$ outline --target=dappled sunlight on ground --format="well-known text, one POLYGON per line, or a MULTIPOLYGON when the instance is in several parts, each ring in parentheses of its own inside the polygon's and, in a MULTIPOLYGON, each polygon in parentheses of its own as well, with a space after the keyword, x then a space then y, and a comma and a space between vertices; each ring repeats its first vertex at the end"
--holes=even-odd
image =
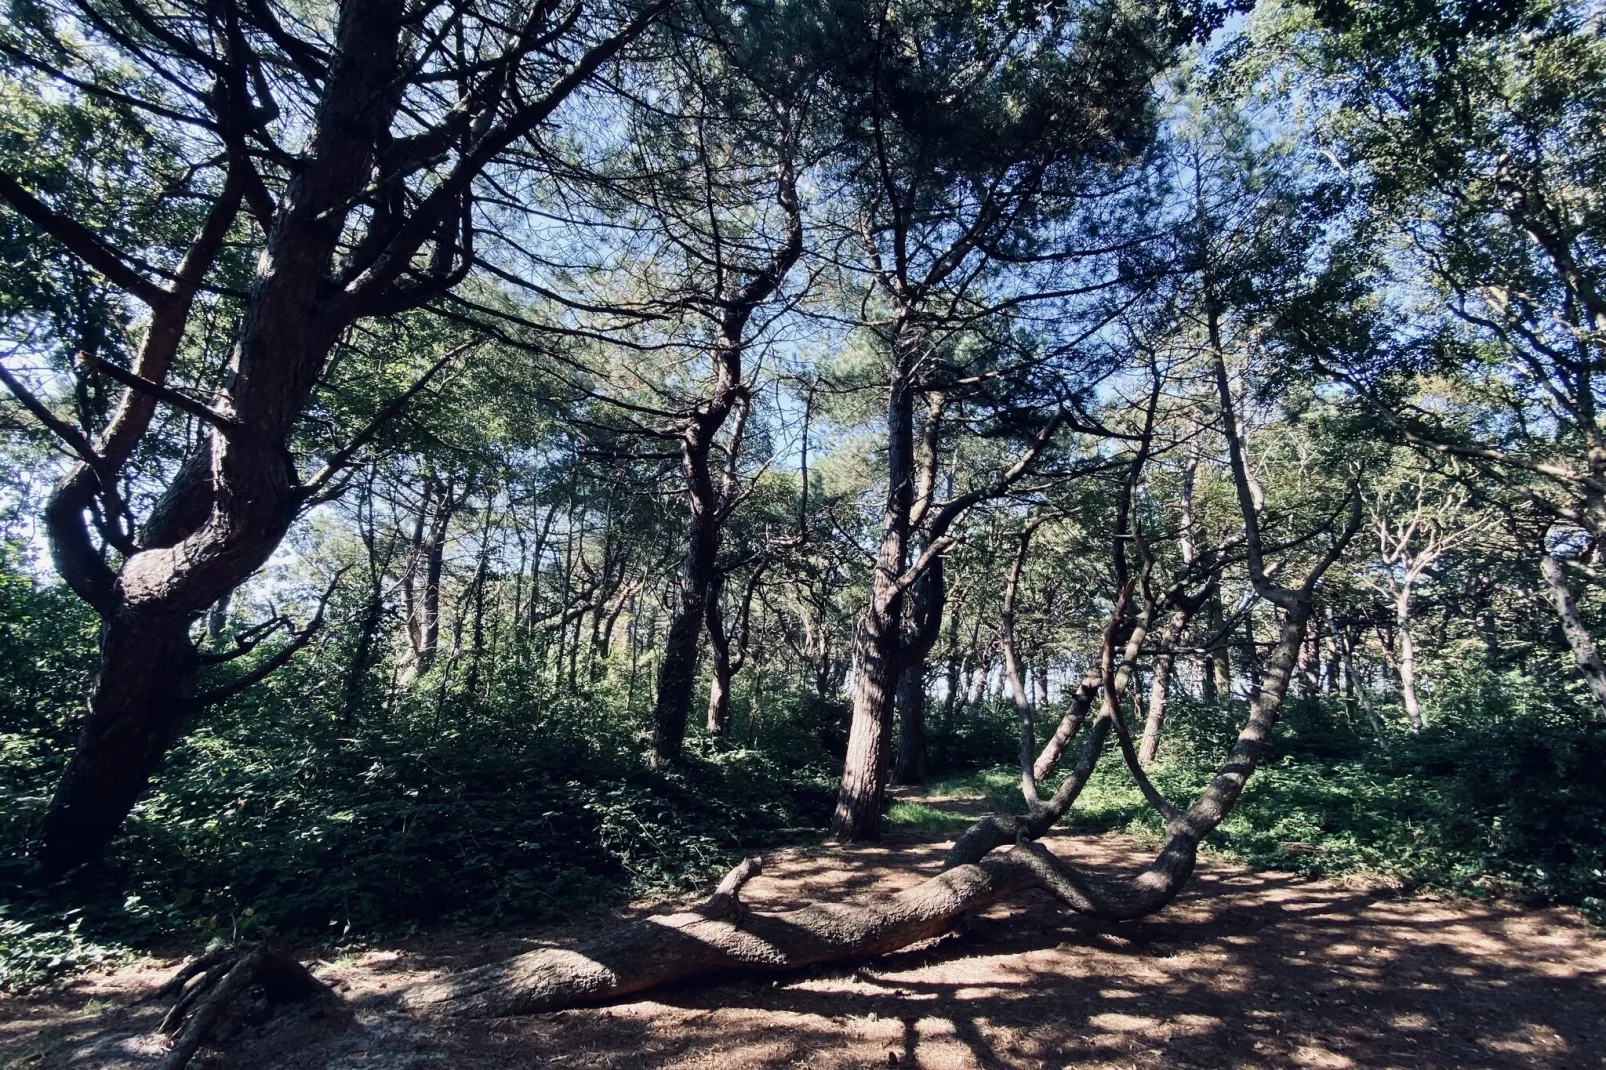
MULTIPOLYGON (((955 934, 855 967, 823 968, 779 980, 732 979, 666 988, 625 1004, 487 1022, 429 1022, 395 1011, 388 994, 408 981, 584 934, 579 927, 485 937, 444 934, 337 960, 317 970, 359 1009, 356 1028, 296 1020, 236 1041, 216 1067, 465 1067, 717 1068, 914 1066, 932 1068, 1147 1067, 1597 1067, 1606 1065, 1606 941, 1566 910, 1532 911, 1423 897, 1405 898, 1206 860, 1188 892, 1168 910, 1144 922, 1112 924, 1077 918, 1036 892, 972 918, 955 934)), ((52 1000, 0 1002, 0 1067, 150 1067, 162 1048, 149 1038, 161 1009, 125 1004, 165 976, 171 963, 83 978, 52 1000)), ((946 844, 908 835, 881 845, 780 851, 743 894, 750 907, 771 911, 908 887, 938 871, 946 844)), ((1130 839, 1060 835, 1047 840, 1054 851, 1088 865, 1136 868, 1145 855, 1130 839)))

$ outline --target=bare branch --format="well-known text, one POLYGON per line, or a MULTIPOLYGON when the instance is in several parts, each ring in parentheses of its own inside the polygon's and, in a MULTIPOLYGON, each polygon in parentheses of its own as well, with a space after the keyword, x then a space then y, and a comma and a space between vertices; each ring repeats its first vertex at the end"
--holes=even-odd
POLYGON ((75 363, 78 368, 101 373, 128 388, 148 395, 171 405, 225 432, 233 430, 239 426, 233 418, 180 391, 145 378, 89 353, 81 352, 77 355, 75 363))
POLYGON ((331 479, 350 463, 357 453, 383 429, 385 425, 401 413, 414 398, 456 357, 484 343, 482 338, 457 345, 443 355, 417 380, 400 395, 383 407, 368 424, 331 458, 300 490, 304 498, 313 499, 331 479))
POLYGON ((289 662, 323 626, 327 605, 339 582, 347 570, 342 568, 335 576, 321 597, 313 618, 283 647, 261 663, 232 682, 194 696, 191 701, 196 708, 217 704, 243 692, 258 683, 289 662))
POLYGON ((0 362, 0 380, 24 408, 68 446, 87 464, 98 471, 103 461, 84 434, 77 428, 58 417, 0 362))
POLYGON ((25 189, 9 174, 0 171, 0 195, 14 210, 50 236, 90 267, 149 306, 159 305, 169 298, 168 292, 130 266, 124 256, 83 225, 53 210, 25 189))

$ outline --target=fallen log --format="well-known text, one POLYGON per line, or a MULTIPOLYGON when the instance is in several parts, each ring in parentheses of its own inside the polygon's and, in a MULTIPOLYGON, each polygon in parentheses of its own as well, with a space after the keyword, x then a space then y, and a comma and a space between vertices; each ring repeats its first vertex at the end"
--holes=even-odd
POLYGON ((572 948, 546 948, 411 987, 402 994, 402 1003, 411 1010, 472 1017, 494 1017, 538 1012, 617 998, 672 982, 730 972, 781 973, 817 964, 874 957, 947 932, 960 917, 1042 882, 1039 876, 1010 854, 946 871, 916 887, 881 900, 858 904, 817 904, 782 913, 751 912, 739 902, 740 886, 760 871, 760 860, 748 859, 731 872, 706 905, 687 912, 653 916, 606 933, 572 948))

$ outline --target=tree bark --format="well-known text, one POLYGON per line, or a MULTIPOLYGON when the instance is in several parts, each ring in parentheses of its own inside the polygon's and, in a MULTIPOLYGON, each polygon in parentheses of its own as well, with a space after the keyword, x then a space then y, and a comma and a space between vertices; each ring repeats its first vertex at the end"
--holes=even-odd
POLYGON ((234 592, 230 590, 213 604, 207 615, 207 632, 209 641, 215 646, 221 646, 227 637, 231 603, 234 592))
POLYGON ((969 708, 975 708, 984 700, 993 662, 991 650, 978 654, 977 663, 973 669, 965 704, 969 708))
POLYGON ((1066 747, 1070 744, 1085 721, 1092 702, 1098 692, 1102 682, 1102 671, 1096 668, 1086 674, 1068 700, 1066 711, 1049 740, 1045 743, 1034 764, 1034 777, 1040 781, 1047 777, 1057 765, 1066 747))
POLYGON ((1205 608, 1206 615, 1204 627, 1208 635, 1218 638, 1214 646, 1202 657, 1201 672, 1201 700, 1213 706, 1223 699, 1231 697, 1231 674, 1230 645, 1222 634, 1224 615, 1219 586, 1207 600, 1205 608))
POLYGON ((473 1018, 528 1014, 612 999, 678 981, 731 972, 783 973, 822 963, 857 960, 884 954, 948 931, 959 918, 1032 886, 1044 886, 1042 848, 1034 844, 995 859, 951 869, 914 888, 882 900, 856 904, 820 904, 785 913, 748 912, 736 899, 736 889, 758 869, 756 858, 736 868, 721 887, 736 885, 694 912, 652 916, 571 948, 539 949, 508 960, 410 987, 401 996, 408 1010, 473 1018))
POLYGON ((1410 625, 1411 621, 1410 603, 1411 589, 1407 584, 1401 590, 1396 601, 1396 622, 1400 648, 1398 663, 1402 701, 1410 730, 1414 733, 1421 731, 1424 725, 1417 689, 1415 644, 1410 625))
POLYGON ((860 619, 856 641, 856 675, 848 746, 838 803, 830 827, 830 837, 838 842, 879 839, 896 684, 901 667, 904 593, 900 583, 906 567, 914 493, 913 385, 910 354, 901 333, 894 336, 887 413, 887 448, 888 482, 883 514, 881 543, 875 568, 870 599, 860 619))
POLYGON ((1387 739, 1383 723, 1372 704, 1368 690, 1357 674, 1354 662, 1355 635, 1347 622, 1341 622, 1329 609, 1329 623, 1342 667, 1346 712, 1353 719, 1357 703, 1364 712, 1379 746, 1386 749, 1387 739))
POLYGON ((1320 644, 1314 636, 1308 636, 1305 644, 1300 651, 1297 667, 1299 683, 1299 699, 1312 702, 1320 693, 1320 675, 1321 671, 1320 644))
MULTIPOLYGON (((720 534, 707 454, 712 443, 712 429, 703 432, 707 418, 696 422, 683 441, 683 469, 686 476, 691 518, 688 546, 677 593, 665 639, 653 716, 652 762, 656 764, 676 761, 681 757, 695 679, 699 645, 704 626, 709 587, 713 581, 720 534)), ((729 405, 717 414, 721 425, 729 405)))
POLYGON ((1244 614, 1243 622, 1244 650, 1244 664, 1246 668, 1249 681, 1249 698, 1252 702, 1260 692, 1262 685, 1260 665, 1252 609, 1244 614))
POLYGON ((730 639, 725 627, 721 602, 726 577, 720 573, 711 585, 707 604, 706 621, 709 635, 712 666, 705 728, 709 736, 717 740, 724 740, 729 735, 730 709, 730 690, 735 668, 732 663, 730 639))
POLYGON ((438 653, 441 620, 440 603, 444 566, 444 553, 452 519, 466 499, 466 493, 460 497, 455 494, 455 479, 442 481, 432 475, 428 478, 433 485, 433 494, 426 493, 424 502, 432 502, 434 510, 423 549, 424 557, 424 574, 420 614, 410 633, 416 636, 413 671, 417 675, 428 673, 438 653))
POLYGON ((1164 726, 1171 677, 1175 660, 1174 649, 1181 639, 1198 609, 1216 591, 1213 581, 1204 593, 1190 597, 1185 595, 1177 599, 1179 603, 1158 638, 1157 643, 1160 652, 1155 658, 1144 730, 1138 753, 1139 762, 1144 766, 1151 764, 1156 756, 1160 736, 1164 726))
POLYGON ((923 781, 923 760, 925 745, 925 715, 926 695, 924 658, 902 670, 896 701, 899 724, 898 745, 893 770, 893 783, 903 785, 916 785, 923 781))
MULTIPOLYGON (((945 680, 946 691, 937 728, 935 761, 939 771, 947 768, 950 740, 953 728, 954 716, 959 703, 960 691, 968 670, 968 653, 961 651, 959 643, 960 620, 959 613, 949 613, 949 631, 947 664, 945 680)), ((973 627, 970 649, 974 649, 978 622, 973 627)))
POLYGON ((1551 601, 1561 625, 1564 636, 1577 664, 1599 708, 1596 713, 1597 718, 1606 715, 1606 666, 1583 620, 1566 576, 1564 563, 1554 555, 1546 554, 1541 560, 1541 572, 1551 601))
POLYGON ((1046 521, 1040 517, 1028 524, 1019 534, 1019 544, 1006 579, 1000 619, 1000 638, 1005 674, 1017 715, 1019 728, 1019 761, 1023 796, 1028 806, 1036 806, 1039 800, 1032 756, 1036 748, 1035 711, 1026 694, 1023 667, 1019 664, 1015 630, 1015 612, 1022 574, 1033 534, 1046 521))
POLYGON ((1162 654, 1156 657, 1151 677, 1150 691, 1143 733, 1138 751, 1139 762, 1145 766, 1151 765, 1156 756, 1161 732, 1165 723, 1165 716, 1174 656, 1170 654, 1162 654))
POLYGON ((367 677, 375 662, 374 649, 383 617, 384 606, 382 593, 374 583, 364 599, 364 610, 358 626, 357 639, 343 690, 341 719, 346 726, 354 724, 365 700, 367 677))
POLYGON ((189 637, 191 614, 162 614, 140 607, 125 606, 101 628, 98 678, 72 759, 56 790, 44 822, 40 861, 47 873, 59 874, 96 859, 118 830, 182 726, 195 669, 195 652, 189 637))

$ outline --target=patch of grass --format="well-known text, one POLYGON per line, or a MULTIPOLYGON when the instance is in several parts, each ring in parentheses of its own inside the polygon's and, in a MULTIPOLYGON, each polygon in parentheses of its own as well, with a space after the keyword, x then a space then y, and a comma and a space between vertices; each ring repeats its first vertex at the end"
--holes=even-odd
POLYGON ((887 810, 885 821, 888 826, 894 828, 944 832, 962 829, 974 822, 973 818, 939 809, 922 803, 896 802, 887 810))
POLYGON ((926 789, 929 795, 984 800, 994 809, 1017 811, 1022 809, 1018 783, 1018 774, 1012 767, 995 767, 970 771, 932 782, 926 789))

